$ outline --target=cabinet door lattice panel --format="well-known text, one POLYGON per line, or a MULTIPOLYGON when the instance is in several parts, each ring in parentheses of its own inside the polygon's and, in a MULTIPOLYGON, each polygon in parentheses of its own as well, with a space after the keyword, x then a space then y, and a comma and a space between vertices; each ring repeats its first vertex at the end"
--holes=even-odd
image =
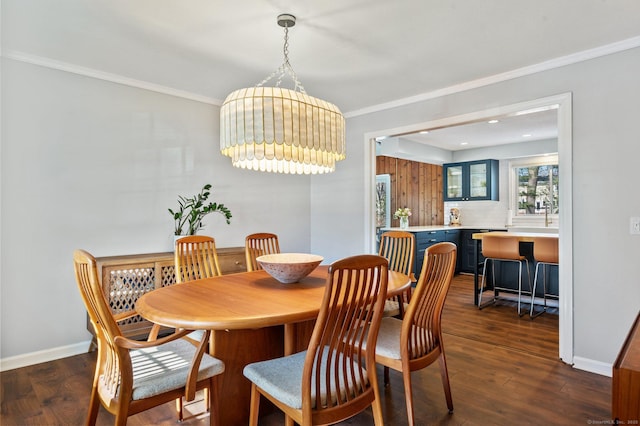
MULTIPOLYGON (((155 289, 155 264, 141 265, 134 268, 121 269, 113 268, 107 268, 103 269, 103 287, 108 295, 109 304, 111 309, 114 314, 128 311, 134 309, 137 299, 144 294, 149 292, 155 289)), ((122 329, 128 328, 129 324, 139 323, 145 321, 139 316, 135 316, 124 320, 119 323, 122 329)))
POLYGON ((176 280, 175 279, 175 267, 173 263, 169 265, 160 265, 159 270, 160 268, 160 279, 161 287, 163 287, 175 284, 176 280))

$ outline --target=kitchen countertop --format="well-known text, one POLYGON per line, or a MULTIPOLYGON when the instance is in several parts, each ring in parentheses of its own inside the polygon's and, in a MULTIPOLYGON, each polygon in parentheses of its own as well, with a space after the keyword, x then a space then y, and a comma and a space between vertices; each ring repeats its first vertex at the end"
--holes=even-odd
MULTIPOLYGON (((540 232, 542 233, 526 232, 493 232, 489 235, 493 236, 509 238, 516 238, 520 241, 525 242, 533 242, 535 238, 552 238, 559 239, 559 233, 540 232)), ((482 240, 487 233, 475 233, 472 235, 472 239, 477 240, 482 240)))
POLYGON ((460 226, 438 225, 432 225, 428 226, 409 226, 408 229, 401 229, 400 227, 396 227, 382 228, 381 231, 397 231, 420 232, 430 231, 451 230, 463 230, 467 229, 476 230, 482 230, 486 229, 497 230, 502 230, 506 231, 508 229, 504 227, 492 227, 470 226, 460 226))

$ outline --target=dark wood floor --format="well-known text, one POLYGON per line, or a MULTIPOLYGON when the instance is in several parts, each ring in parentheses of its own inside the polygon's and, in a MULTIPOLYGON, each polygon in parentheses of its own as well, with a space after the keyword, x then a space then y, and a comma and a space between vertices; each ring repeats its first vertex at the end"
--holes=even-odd
MULTIPOLYGON (((513 305, 502 304, 479 310, 472 305, 472 279, 468 276, 457 276, 448 297, 443 316, 445 344, 455 410, 453 414, 447 414, 437 363, 413 375, 417 425, 453 424, 458 425, 505 425, 524 424, 567 425, 608 424, 610 419, 611 379, 574 369, 558 360, 558 316, 546 314, 532 320, 527 317, 518 318, 513 305)), ((59 360, 0 373, 2 395, 0 424, 5 425, 78 425, 84 423, 96 353, 88 353, 59 360)), ((381 390, 385 425, 407 425, 402 381, 399 373, 391 372, 391 387, 381 390)), ((174 404, 170 403, 129 418, 129 425, 171 425, 176 423, 174 404)), ((373 425, 372 415, 369 410, 342 424, 359 425, 373 425)), ((279 411, 263 418, 261 425, 267 426, 283 424, 283 417, 279 411)), ((185 420, 184 425, 208 425, 207 414, 185 420)), ((113 417, 101 408, 97 424, 102 425, 113 424, 113 417)), ((203 404, 197 403, 187 408, 198 412, 203 404)))

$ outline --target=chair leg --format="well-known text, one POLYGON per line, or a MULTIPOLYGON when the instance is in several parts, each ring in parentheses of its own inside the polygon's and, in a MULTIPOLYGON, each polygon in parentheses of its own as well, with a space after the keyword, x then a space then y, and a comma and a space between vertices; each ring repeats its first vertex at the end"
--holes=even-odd
POLYGON ((404 316, 404 298, 402 294, 400 296, 399 294, 396 298, 398 302, 399 312, 396 318, 402 320, 404 316))
POLYGON ((445 354, 443 349, 441 346, 441 353, 438 359, 440 367, 443 386, 446 400, 449 413, 453 413, 453 404, 450 385, 446 360, 445 354))
POLYGON ((87 417, 86 424, 91 426, 96 424, 98 414, 100 406, 100 401, 98 397, 97 388, 96 386, 93 386, 90 399, 89 409, 87 417))
POLYGON ((128 417, 126 412, 123 412, 122 410, 117 413, 115 417, 114 426, 126 426, 128 417))
POLYGON ((255 383, 252 383, 251 392, 250 409, 250 413, 249 426, 258 426, 258 419, 260 400, 260 394, 255 383))
POLYGON ((522 317, 523 313, 521 313, 521 304, 522 284, 522 260, 517 263, 519 264, 518 283, 518 293, 517 312, 520 317, 521 315, 522 317))
POLYGON ((294 426, 295 424, 295 423, 291 417, 286 414, 285 415, 285 426, 294 426))
POLYGON ((384 387, 389 386, 390 380, 390 378, 389 367, 385 366, 384 367, 384 387))
POLYGON ((379 388, 377 383, 377 379, 371 381, 371 383, 374 387, 374 400, 371 405, 372 410, 374 419, 374 426, 384 426, 384 420, 383 415, 380 395, 379 388))
POLYGON ((534 303, 536 288, 537 286, 538 272, 540 264, 539 262, 536 264, 534 276, 533 287, 531 296, 530 317, 530 318, 534 318, 534 317, 539 315, 539 313, 538 312, 535 316, 534 313, 534 303))
POLYGON ((182 422, 184 420, 183 401, 181 396, 180 398, 176 399, 176 409, 178 416, 178 422, 182 422))
POLYGON ((531 297, 530 318, 534 318, 547 311, 546 296, 547 291, 546 288, 546 265, 541 262, 537 262, 535 270, 533 288, 531 297), (543 300, 544 302, 542 310, 540 312, 534 313, 534 302, 536 286, 537 285, 539 269, 540 265, 542 265, 543 285, 543 300))
POLYGON ((494 296, 493 301, 494 304, 496 301, 499 293, 496 289, 496 279, 495 266, 496 260, 491 258, 492 283, 493 291, 494 296))
POLYGON ((411 377, 411 371, 407 368, 403 368, 402 374, 403 376, 406 405, 408 420, 408 426, 414 426, 415 422, 413 406, 412 388, 411 377))
POLYGON ((532 290, 532 286, 531 282, 530 269, 528 259, 525 258, 526 269, 527 275, 527 282, 528 290, 531 294, 532 290))
POLYGON ((543 262, 542 264, 543 284, 543 309, 545 313, 547 310, 546 296, 547 292, 546 282, 547 272, 547 264, 543 262))
POLYGON ((482 303, 482 297, 485 289, 486 281, 486 273, 488 258, 485 258, 482 275, 482 280, 480 288, 480 292, 478 300, 478 308, 481 309, 483 308, 482 303))
POLYGON ((528 261, 529 260, 525 259, 522 261, 519 261, 519 265, 518 294, 518 316, 522 316, 526 313, 521 311, 521 305, 522 283, 522 262, 525 261, 526 267, 527 277, 528 291, 532 294, 532 298, 531 300, 533 304, 533 295, 532 291, 529 266, 528 261))

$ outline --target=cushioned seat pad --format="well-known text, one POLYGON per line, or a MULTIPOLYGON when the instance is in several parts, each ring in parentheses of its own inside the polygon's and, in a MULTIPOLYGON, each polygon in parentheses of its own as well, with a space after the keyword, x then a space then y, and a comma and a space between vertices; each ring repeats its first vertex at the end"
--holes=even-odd
MULTIPOLYGON (((185 386, 190 365, 197 348, 187 341, 180 339, 153 348, 134 350, 130 352, 133 368, 133 400, 143 399, 185 386)), ((224 363, 208 354, 204 354, 201 361, 197 379, 201 380, 222 373, 224 369, 224 363)))

